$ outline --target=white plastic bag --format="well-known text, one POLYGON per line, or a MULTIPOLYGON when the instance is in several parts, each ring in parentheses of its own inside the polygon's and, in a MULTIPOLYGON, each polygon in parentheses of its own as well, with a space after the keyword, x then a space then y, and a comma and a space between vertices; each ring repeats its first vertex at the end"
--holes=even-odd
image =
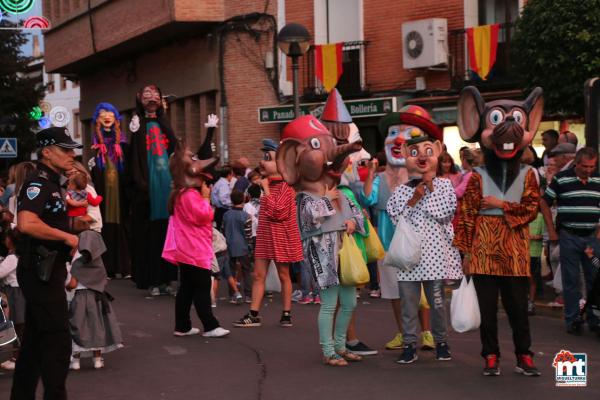
POLYGON ((408 272, 412 271, 416 267, 420 261, 421 255, 421 236, 415 230, 408 220, 401 216, 400 217, 387 253, 382 264, 388 266, 392 266, 408 272))
POLYGON ((554 274, 552 285, 557 293, 562 293, 563 290, 562 281, 561 265, 559 263, 558 266, 554 274))
POLYGON ((468 283, 465 275, 462 280, 459 288, 453 291, 451 303, 451 325, 456 332, 462 333, 479 328, 481 319, 477 296, 473 280, 472 278, 468 283))
POLYGON ((268 268, 265 283, 265 291, 270 292, 281 292, 281 284, 275 263, 271 261, 268 268))

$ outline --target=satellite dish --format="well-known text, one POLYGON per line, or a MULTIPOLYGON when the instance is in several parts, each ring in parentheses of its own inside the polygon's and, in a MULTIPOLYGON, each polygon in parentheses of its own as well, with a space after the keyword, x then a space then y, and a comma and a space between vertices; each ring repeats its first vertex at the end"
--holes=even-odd
POLYGON ((407 53, 410 58, 415 59, 421 55, 423 51, 423 44, 424 44, 422 35, 418 32, 413 30, 408 33, 405 38, 404 45, 407 53))
POLYGON ((57 127, 64 127, 68 125, 71 117, 70 114, 66 108, 62 106, 55 106, 50 112, 49 118, 52 124, 57 127))

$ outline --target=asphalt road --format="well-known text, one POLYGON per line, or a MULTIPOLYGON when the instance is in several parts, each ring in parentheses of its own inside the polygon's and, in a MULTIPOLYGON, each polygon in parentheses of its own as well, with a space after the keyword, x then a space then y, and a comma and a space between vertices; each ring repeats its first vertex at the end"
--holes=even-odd
MULTIPOLYGON (((525 377, 511 372, 515 364, 507 319, 501 315, 502 376, 498 377, 485 377, 481 375, 483 360, 479 357, 480 345, 477 331, 461 334, 451 332, 449 340, 454 360, 447 362, 437 362, 432 352, 419 352, 419 361, 410 365, 397 365, 398 351, 383 350, 383 345, 396 333, 390 307, 386 300, 360 298, 357 309, 357 326, 361 340, 380 350, 380 354, 343 368, 326 367, 321 364, 316 321, 318 305, 294 305, 293 310, 294 328, 285 329, 277 326, 281 310, 278 296, 273 300, 265 299, 263 310, 263 326, 259 328, 233 328, 230 323, 247 311, 247 305, 229 305, 223 297, 215 311, 222 325, 233 331, 229 338, 221 339, 205 339, 200 336, 177 338, 172 336, 174 320, 174 299, 170 297, 147 298, 144 291, 135 290, 131 281, 110 281, 109 290, 117 298, 113 304, 123 329, 125 348, 106 355, 106 367, 102 370, 94 370, 89 359, 82 361, 82 370, 69 373, 68 386, 70 399, 170 399, 300 400, 341 399, 471 399, 600 399, 600 340, 588 333, 581 337, 567 336, 559 319, 545 316, 536 316, 531 319, 536 364, 543 374, 538 378, 525 377), (556 388, 552 358, 561 349, 588 353, 588 386, 584 388, 556 388)), ((0 376, 0 398, 8 399, 12 373, 2 372, 0 376)), ((194 315, 195 326, 202 327, 194 315)))

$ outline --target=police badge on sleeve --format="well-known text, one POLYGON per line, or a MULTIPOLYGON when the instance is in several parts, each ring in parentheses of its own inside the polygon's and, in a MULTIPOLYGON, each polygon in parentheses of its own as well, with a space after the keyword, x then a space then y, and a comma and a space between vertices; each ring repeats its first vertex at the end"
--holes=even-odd
POLYGON ((35 186, 31 186, 27 188, 26 193, 27 196, 29 200, 33 200, 40 194, 41 190, 39 187, 35 186))

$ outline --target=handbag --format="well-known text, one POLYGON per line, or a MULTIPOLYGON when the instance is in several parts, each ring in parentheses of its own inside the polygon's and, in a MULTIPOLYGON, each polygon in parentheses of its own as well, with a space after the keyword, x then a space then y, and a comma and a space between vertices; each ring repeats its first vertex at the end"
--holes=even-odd
POLYGON ((376 230, 368 219, 366 221, 368 228, 369 235, 364 238, 365 248, 366 246, 367 263, 372 263, 382 259, 385 257, 385 251, 376 230))
POLYGON ((361 251, 352 235, 344 233, 342 239, 342 247, 339 254, 340 258, 339 272, 340 282, 342 286, 358 286, 368 283, 370 280, 369 272, 361 251))
POLYGON ((396 267, 406 272, 410 272, 419 264, 421 256, 421 245, 422 239, 420 235, 405 217, 400 214, 398 222, 387 253, 383 262, 384 265, 396 267))
POLYGON ((451 308, 450 312, 451 316, 451 325, 455 331, 461 333, 476 329, 480 326, 481 318, 476 291, 472 277, 468 282, 466 276, 463 277, 459 288, 453 291, 451 303, 451 308))

